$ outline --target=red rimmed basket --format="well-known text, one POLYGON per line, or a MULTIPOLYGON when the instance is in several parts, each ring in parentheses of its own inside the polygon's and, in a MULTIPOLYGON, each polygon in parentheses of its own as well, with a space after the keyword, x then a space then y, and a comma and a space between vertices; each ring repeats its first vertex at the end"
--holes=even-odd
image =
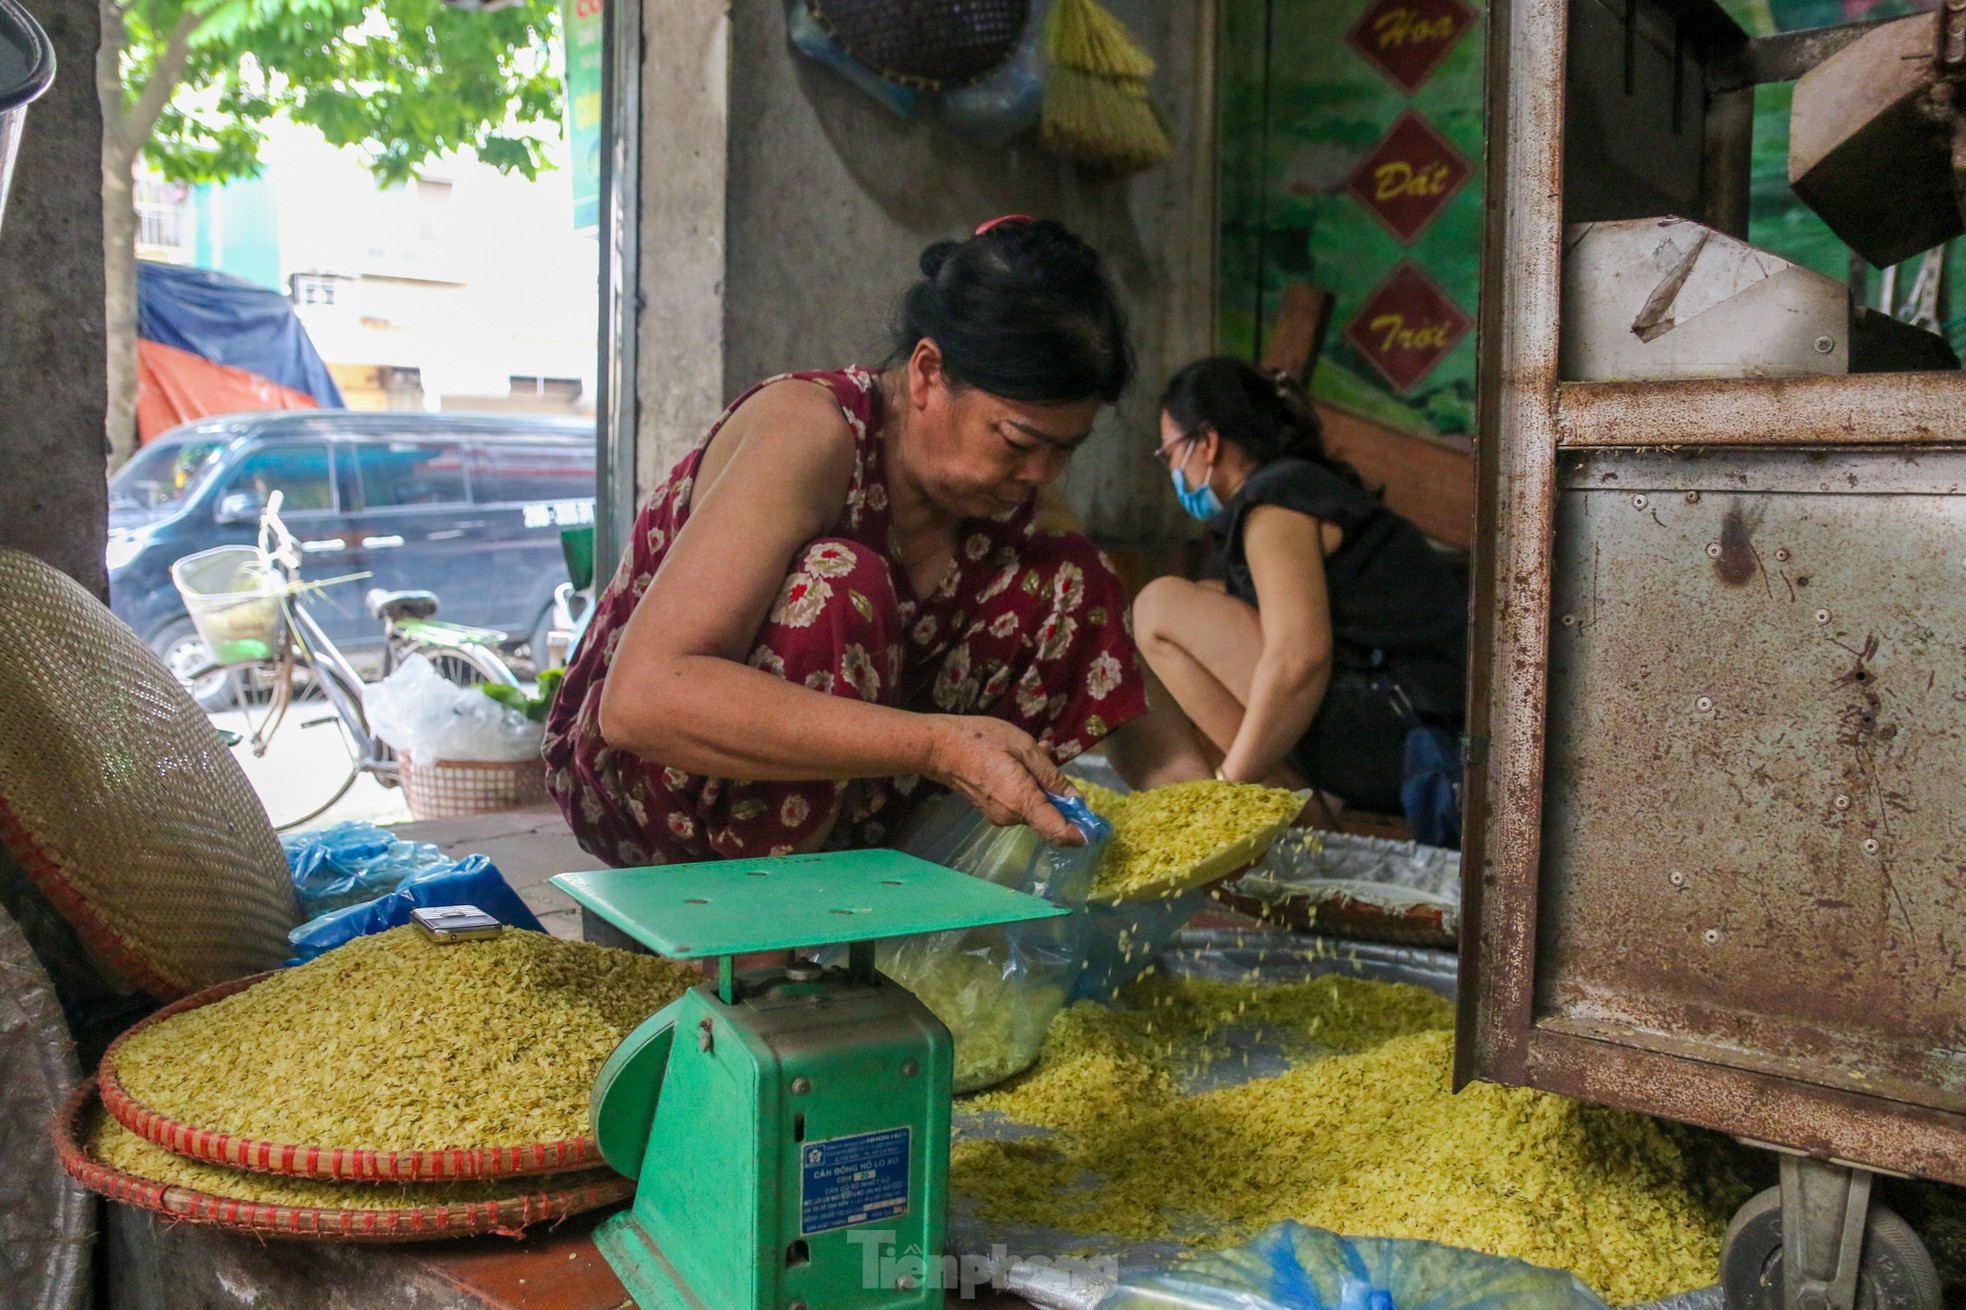
POLYGON ((97 1098, 95 1080, 89 1079, 73 1090, 53 1128, 62 1167, 84 1187, 119 1202, 160 1213, 178 1221, 250 1232, 266 1237, 373 1243, 399 1243, 491 1234, 519 1237, 526 1227, 563 1218, 627 1199, 635 1187, 630 1179, 598 1173, 579 1179, 579 1185, 452 1205, 388 1209, 339 1209, 293 1206, 223 1197, 134 1175, 96 1159, 84 1145, 83 1118, 97 1098))
POLYGON ((178 1155, 239 1169, 333 1181, 441 1182, 546 1175, 603 1166, 599 1148, 591 1137, 510 1146, 412 1151, 386 1151, 279 1144, 187 1125, 143 1105, 125 1090, 115 1072, 115 1058, 122 1044, 144 1029, 192 1009, 224 999, 278 972, 272 971, 218 984, 167 1006, 125 1032, 104 1052, 97 1078, 104 1107, 123 1127, 178 1155))

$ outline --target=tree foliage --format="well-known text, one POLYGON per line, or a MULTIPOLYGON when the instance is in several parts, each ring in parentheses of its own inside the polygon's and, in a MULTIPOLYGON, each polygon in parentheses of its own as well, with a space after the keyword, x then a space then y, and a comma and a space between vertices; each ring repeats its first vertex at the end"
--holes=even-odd
MULTIPOLYGON (((266 126, 277 114, 317 128, 332 145, 360 147, 381 182, 403 181, 430 157, 468 148, 487 164, 531 178, 545 167, 558 130, 561 90, 548 53, 559 32, 556 0, 532 0, 494 11, 468 11, 433 0, 129 0, 120 6, 122 44, 114 82, 120 102, 108 125, 132 160, 139 149, 158 173, 177 182, 209 182, 256 174, 266 126)), ((105 36, 116 36, 114 16, 105 16, 105 36)))

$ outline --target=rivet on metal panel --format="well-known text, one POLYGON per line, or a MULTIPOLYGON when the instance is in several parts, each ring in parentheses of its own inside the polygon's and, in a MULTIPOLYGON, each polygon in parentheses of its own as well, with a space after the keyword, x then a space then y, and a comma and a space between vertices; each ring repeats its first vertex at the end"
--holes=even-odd
POLYGON ((1835 339, 1827 335, 1818 336, 1814 344, 1817 353, 1829 354, 1835 350, 1836 344, 1835 339))
POLYGON ((1703 934, 1703 940, 1710 945, 1717 944, 1721 938, 1721 933, 1716 929, 1708 928, 1703 934))
POLYGON ((1702 696, 1696 699, 1696 707, 1699 712, 1704 713, 1710 713, 1715 707, 1715 703, 1711 697, 1706 696, 1702 696))
POLYGON ((1779 562, 1787 562, 1791 557, 1791 553, 1786 547, 1777 549, 1775 556, 1779 562))
POLYGON ((1706 555, 1710 558, 1719 558, 1722 552, 1721 542, 1713 541, 1707 544, 1705 548, 1706 555))
POLYGON ((1862 843, 1865 853, 1874 855, 1878 853, 1881 848, 1879 842, 1873 838, 1869 838, 1862 843))
POLYGON ((788 1303, 787 1310, 807 1310, 807 1303, 803 1300, 794 1300, 788 1303))
POLYGON ((1684 499, 1686 504, 1696 504, 1700 502, 1701 494, 1697 491, 1691 491, 1686 493, 1684 499))
POLYGON ((1561 619, 1562 625, 1567 628, 1572 628, 1576 627, 1579 621, 1578 617, 1574 614, 1564 614, 1561 619))
POLYGON ((898 1290, 905 1291, 915 1290, 918 1285, 917 1279, 911 1275, 903 1274, 896 1278, 895 1285, 898 1290))
POLYGON ((1831 620, 1831 613, 1826 609, 1820 609, 1815 612, 1815 621, 1819 624, 1828 624, 1831 620))
POLYGON ((794 1095, 807 1095, 811 1089, 811 1084, 809 1079, 805 1077, 796 1077, 791 1084, 791 1090, 794 1095))
POLYGON ((1669 881, 1674 887, 1684 888, 1688 881, 1685 873, 1680 871, 1673 871, 1669 876, 1669 881))
POLYGON ((1847 811, 1851 806, 1851 800, 1849 796, 1840 794, 1834 798, 1834 808, 1840 811, 1847 811))
POLYGON ((1632 504, 1635 509, 1643 510, 1647 507, 1648 503, 1647 499, 1643 494, 1632 496, 1632 504))
POLYGON ((917 1061, 910 1060, 903 1063, 901 1070, 903 1076, 909 1078, 913 1078, 917 1076, 919 1072, 919 1065, 917 1061))

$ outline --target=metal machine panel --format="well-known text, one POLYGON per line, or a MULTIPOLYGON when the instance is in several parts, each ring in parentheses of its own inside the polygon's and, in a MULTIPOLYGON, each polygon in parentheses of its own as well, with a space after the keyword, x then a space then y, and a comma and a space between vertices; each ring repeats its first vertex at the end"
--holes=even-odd
MULTIPOLYGON (((1966 1183, 1966 997, 1955 977, 1966 863, 1955 820, 1966 737, 1966 689, 1959 676, 1966 584, 1966 381, 1956 371, 1607 382, 1560 381, 1558 366, 1565 220, 1637 218, 1644 210, 1591 207, 1598 170, 1570 125, 1580 84, 1602 101, 1634 74, 1581 52, 1596 0, 1491 0, 1489 205, 1480 332, 1478 486, 1456 1077, 1532 1086, 1705 1126, 1815 1156, 1830 1173, 1852 1164, 1966 1183)), ((1748 40, 1711 23, 1706 0, 1664 0, 1707 95, 1699 221, 1744 236, 1752 118, 1740 100, 1762 83, 1792 80, 1865 34, 1847 27, 1748 40)), ((1811 1268, 1845 1268, 1861 1205, 1846 1205, 1840 1227, 1796 1205, 1811 1268)), ((1942 368, 1938 356, 1860 358, 1864 333, 1853 331, 1851 368, 1942 368)), ((1752 1243, 1737 1248, 1741 1268, 1766 1272, 1752 1243)))
POLYGON ((1966 1109, 1966 653, 1966 452, 1907 454, 1745 450, 1700 456, 1609 450, 1565 457, 1560 474, 1552 575, 1542 873, 1537 894, 1535 1028, 1959 1114, 1966 1109))
POLYGON ((1792 377, 1850 371, 1850 305, 1845 285, 1696 222, 1668 217, 1570 225, 1565 237, 1560 374, 1566 380, 1593 381, 1687 377, 1792 377))

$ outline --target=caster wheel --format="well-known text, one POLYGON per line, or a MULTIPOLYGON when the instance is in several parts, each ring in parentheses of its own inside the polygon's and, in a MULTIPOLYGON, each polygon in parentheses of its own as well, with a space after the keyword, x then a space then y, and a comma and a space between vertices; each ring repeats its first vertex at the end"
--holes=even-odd
MULTIPOLYGON (((1859 1271, 1855 1310, 1943 1310, 1939 1279, 1930 1256, 1912 1227, 1890 1209, 1873 1204, 1869 1210, 1859 1271)), ((1762 1192, 1742 1206, 1724 1238, 1721 1260, 1721 1279, 1727 1310, 1785 1310, 1781 1194, 1779 1186, 1762 1192)))

